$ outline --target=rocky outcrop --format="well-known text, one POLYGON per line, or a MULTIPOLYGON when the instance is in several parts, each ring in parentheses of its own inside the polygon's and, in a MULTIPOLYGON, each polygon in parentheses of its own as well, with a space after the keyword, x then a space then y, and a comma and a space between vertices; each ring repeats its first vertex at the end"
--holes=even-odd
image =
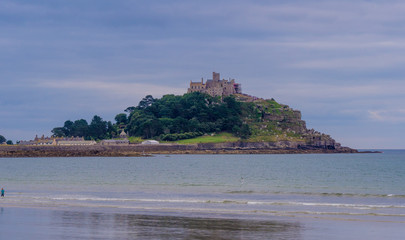
POLYGON ((288 108, 282 108, 280 109, 274 109, 265 113, 263 113, 263 121, 266 122, 273 122, 273 123, 278 125, 281 129, 282 130, 287 131, 291 131, 298 134, 302 134, 307 133, 306 124, 306 122, 301 119, 301 112, 297 110, 293 110, 288 108))
POLYGON ((196 149, 203 150, 213 150, 220 149, 231 150, 235 149, 242 150, 294 150, 332 150, 336 152, 357 152, 357 150, 345 147, 341 147, 340 144, 333 142, 335 141, 329 142, 320 142, 316 144, 306 144, 305 142, 285 141, 278 141, 276 142, 236 142, 204 144, 198 144, 196 149))
MULTIPOLYGON (((285 141, 278 141, 272 144, 282 147, 283 146, 287 148, 312 149, 322 149, 337 150, 342 149, 341 145, 328 135, 318 132, 313 129, 307 129, 305 121, 301 119, 301 112, 293 109, 286 105, 277 103, 274 99, 268 100, 258 99, 260 100, 255 101, 256 107, 261 113, 262 117, 260 121, 256 126, 258 125, 258 131, 256 131, 256 135, 261 136, 276 136, 276 140, 280 140, 280 137, 288 140, 295 139, 295 141, 291 141, 286 144, 285 141)), ((256 123, 252 122, 252 126, 254 127, 256 123)))

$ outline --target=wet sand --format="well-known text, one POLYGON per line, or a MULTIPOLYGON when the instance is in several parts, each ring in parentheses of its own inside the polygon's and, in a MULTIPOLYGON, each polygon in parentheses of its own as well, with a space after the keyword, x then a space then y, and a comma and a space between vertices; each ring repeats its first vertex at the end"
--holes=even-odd
POLYGON ((202 240, 223 239, 253 239, 257 240, 272 239, 288 239, 307 240, 327 239, 332 240, 343 239, 347 240, 354 239, 366 239, 370 240, 385 239, 402 239, 405 232, 401 223, 356 221, 342 221, 331 219, 311 219, 288 217, 256 220, 222 216, 185 216, 180 213, 169 215, 163 213, 153 212, 130 213, 109 211, 105 212, 92 209, 60 209, 0 207, 0 231, 2 239, 40 239, 44 240, 63 239, 198 239, 202 240))

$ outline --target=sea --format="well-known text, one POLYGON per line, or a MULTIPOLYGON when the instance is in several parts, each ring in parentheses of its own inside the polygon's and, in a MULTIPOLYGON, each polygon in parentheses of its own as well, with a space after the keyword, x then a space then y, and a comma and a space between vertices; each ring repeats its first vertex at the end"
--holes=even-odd
POLYGON ((382 150, 382 153, 340 154, 196 155, 156 155, 149 157, 95 157, 67 158, 0 158, 0 185, 5 191, 5 196, 0 199, 0 239, 197 239, 316 239, 369 239, 405 239, 405 150, 382 150))

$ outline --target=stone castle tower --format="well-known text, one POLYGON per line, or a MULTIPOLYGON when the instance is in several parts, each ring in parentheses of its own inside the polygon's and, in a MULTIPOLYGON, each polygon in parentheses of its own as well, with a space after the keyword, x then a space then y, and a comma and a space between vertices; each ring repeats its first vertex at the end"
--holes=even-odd
POLYGON ((199 92, 206 93, 214 97, 219 96, 223 97, 224 96, 228 96, 232 94, 241 94, 242 92, 241 88, 241 84, 235 83, 235 79, 224 80, 226 79, 220 80, 220 74, 215 72, 213 72, 213 79, 208 79, 205 84, 203 79, 201 79, 201 82, 190 82, 190 86, 188 90, 188 93, 195 92, 199 92))

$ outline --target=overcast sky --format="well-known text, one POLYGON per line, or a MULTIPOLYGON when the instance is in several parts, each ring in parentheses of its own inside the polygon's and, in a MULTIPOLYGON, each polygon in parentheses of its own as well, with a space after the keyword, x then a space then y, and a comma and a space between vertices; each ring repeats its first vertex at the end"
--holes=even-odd
POLYGON ((107 120, 111 120, 129 106, 136 105, 148 93, 158 98, 165 94, 184 94, 190 81, 211 78, 213 71, 221 73, 221 78, 235 78, 242 86, 242 92, 265 98, 272 98, 302 112, 302 116, 308 127, 329 134, 343 145, 355 148, 405 148, 405 1, 343 0, 328 1, 312 0, 229 1, 213 0, 47 0, 0 0, 0 134, 13 141, 33 139, 37 135, 51 135, 52 128, 62 126, 65 120, 90 119, 96 114, 107 120))

